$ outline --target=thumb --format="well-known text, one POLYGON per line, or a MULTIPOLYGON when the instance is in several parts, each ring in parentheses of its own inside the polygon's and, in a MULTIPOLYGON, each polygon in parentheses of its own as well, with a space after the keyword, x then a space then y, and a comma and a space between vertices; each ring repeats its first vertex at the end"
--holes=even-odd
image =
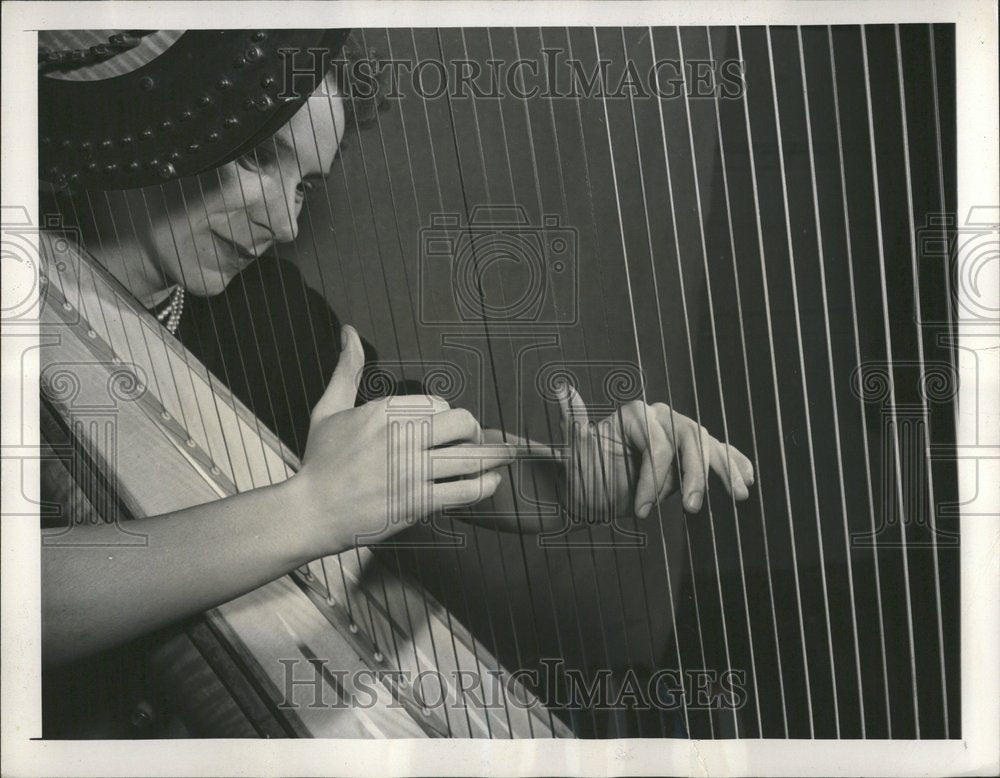
POLYGON ((343 325, 341 329, 341 353, 332 377, 323 395, 313 409, 313 418, 323 418, 354 407, 365 358, 363 348, 357 332, 352 326, 343 325))

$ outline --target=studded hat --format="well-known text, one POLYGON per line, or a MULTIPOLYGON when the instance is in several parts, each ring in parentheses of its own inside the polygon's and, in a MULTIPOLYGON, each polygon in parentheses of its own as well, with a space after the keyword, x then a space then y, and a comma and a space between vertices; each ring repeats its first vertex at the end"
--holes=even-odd
POLYGON ((203 172, 237 158, 277 131, 318 87, 348 36, 349 30, 288 30, 126 30, 44 31, 39 33, 39 178, 60 188, 111 190, 144 187, 203 172))

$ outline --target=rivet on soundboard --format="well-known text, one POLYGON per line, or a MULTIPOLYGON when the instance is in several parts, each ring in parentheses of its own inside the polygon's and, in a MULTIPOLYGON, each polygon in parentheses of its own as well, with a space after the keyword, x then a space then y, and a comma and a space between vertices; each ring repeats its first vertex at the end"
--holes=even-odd
POLYGON ((255 42, 261 42, 267 38, 267 33, 264 31, 256 31, 251 35, 251 40, 255 42))
POLYGON ((169 154, 169 159, 174 162, 178 161, 181 157, 181 155, 178 151, 174 151, 169 154))
POLYGON ((133 141, 133 137, 130 135, 124 135, 119 140, 119 144, 123 146, 130 145, 133 141))
POLYGON ((230 129, 238 125, 239 121, 236 117, 232 117, 232 116, 225 119, 223 124, 225 128, 230 129))
POLYGON ((196 143, 191 143, 187 148, 187 152, 191 154, 197 153, 200 149, 200 145, 196 143))
POLYGON ((212 143, 216 142, 219 138, 219 133, 212 131, 214 132, 209 133, 207 137, 208 142, 212 142, 212 143))
POLYGON ((181 113, 179 117, 180 121, 185 122, 191 119, 193 115, 191 111, 186 110, 181 113))
POLYGON ((248 49, 245 53, 245 57, 246 61, 251 62, 255 62, 260 60, 263 56, 263 51, 259 47, 253 46, 248 49))
POLYGON ((143 77, 139 82, 140 89, 144 91, 151 91, 155 86, 154 80, 150 77, 143 77))
POLYGON ((259 112, 265 112, 273 106, 273 102, 269 96, 265 95, 262 95, 255 99, 254 104, 256 108, 259 112))
POLYGON ((68 176, 67 182, 71 184, 75 184, 79 179, 79 174, 73 173, 68 176))
POLYGON ((78 150, 82 152, 86 152, 90 151, 91 147, 91 143, 85 140, 78 143, 78 150))
POLYGON ((152 130, 147 128, 140 132, 140 138, 144 140, 150 139, 153 135, 152 130))
POLYGON ((254 100, 251 98, 246 98, 243 104, 243 110, 251 110, 254 106, 254 100))
POLYGON ((68 149, 72 146, 72 142, 68 139, 64 139, 59 144, 62 149, 68 149))
POLYGON ((135 172, 139 170, 140 166, 137 161, 134 160, 128 163, 127 168, 129 172, 135 172))
POLYGON ((113 175, 117 170, 117 163, 109 163, 104 166, 104 173, 108 175, 113 175))
POLYGON ((96 162, 90 162, 85 166, 87 171, 92 173, 98 171, 98 166, 96 162))
POLYGON ((239 69, 243 67, 247 64, 246 58, 241 56, 234 59, 232 64, 235 69, 239 69))
POLYGON ((216 90, 223 91, 228 89, 232 86, 232 82, 225 78, 222 78, 216 82, 216 90))
POLYGON ((263 88, 267 89, 272 87, 275 85, 276 81, 275 77, 271 75, 267 75, 261 79, 260 83, 263 88))
POLYGON ((166 180, 174 177, 176 173, 174 166, 170 162, 164 163, 158 166, 157 171, 159 177, 166 180))
POLYGON ((211 97, 207 95, 202 95, 198 100, 198 104, 203 107, 209 106, 212 101, 211 97))
POLYGON ((172 122, 168 120, 164 120, 159 125, 161 131, 167 131, 171 130, 173 126, 172 122))
POLYGON ((111 140, 109 139, 104 139, 101 143, 100 145, 102 149, 109 149, 111 148, 113 144, 111 140))
POLYGON ((192 438, 188 438, 185 442, 185 445, 190 448, 194 448, 196 446, 196 442, 192 438))

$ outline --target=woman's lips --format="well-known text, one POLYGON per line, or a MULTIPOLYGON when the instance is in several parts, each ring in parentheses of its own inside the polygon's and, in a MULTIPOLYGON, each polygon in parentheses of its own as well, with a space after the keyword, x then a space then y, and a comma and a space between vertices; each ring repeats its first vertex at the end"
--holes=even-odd
POLYGON ((241 271, 258 259, 265 252, 271 247, 272 242, 268 241, 259 247, 254 245, 246 247, 236 242, 229 240, 215 234, 216 239, 228 250, 227 253, 235 256, 235 261, 222 264, 229 264, 234 265, 241 271))

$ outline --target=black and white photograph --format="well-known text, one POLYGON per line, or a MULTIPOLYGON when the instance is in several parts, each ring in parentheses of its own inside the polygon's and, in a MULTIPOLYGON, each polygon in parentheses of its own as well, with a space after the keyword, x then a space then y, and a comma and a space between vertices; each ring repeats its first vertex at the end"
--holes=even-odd
POLYGON ((603 775, 994 774, 999 765, 1000 193, 997 186, 997 3, 932 3, 5 3, 3 69, 3 774, 603 775))

